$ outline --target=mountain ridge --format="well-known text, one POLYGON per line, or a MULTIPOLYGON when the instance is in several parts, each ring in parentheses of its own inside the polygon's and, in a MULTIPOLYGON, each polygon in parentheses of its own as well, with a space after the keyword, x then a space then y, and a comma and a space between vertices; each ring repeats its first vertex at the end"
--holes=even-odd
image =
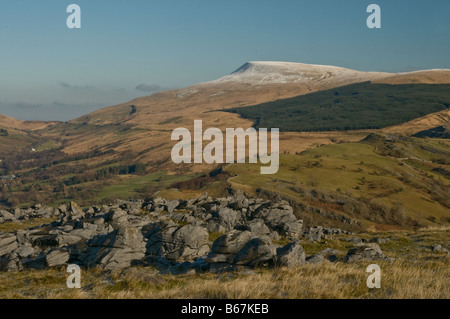
MULTIPOLYGON (((177 101, 187 99, 204 91, 209 99, 223 95, 231 95, 238 85, 247 84, 246 91, 261 89, 261 86, 273 86, 274 91, 279 91, 271 100, 280 99, 313 92, 365 81, 372 81, 376 83, 396 84, 419 83, 450 83, 450 69, 434 69, 397 73, 360 71, 331 65, 320 65, 294 62, 272 61, 248 61, 229 74, 212 81, 203 82, 179 89, 154 93, 150 95, 138 97, 128 102, 102 108, 69 121, 76 122, 82 121, 91 115, 101 114, 105 111, 121 108, 127 109, 119 112, 128 115, 129 106, 138 103, 144 103, 148 100, 159 100, 169 97, 175 97, 177 101)), ((32 130, 45 128, 45 126, 60 123, 53 121, 23 121, 4 116, 0 120, 0 125, 32 130)), ((122 117, 121 120, 127 120, 129 117, 122 117)), ((238 105, 230 105, 229 108, 235 107, 238 105)), ((254 100, 255 104, 262 101, 254 100)), ((221 104, 222 108, 227 107, 221 104)))

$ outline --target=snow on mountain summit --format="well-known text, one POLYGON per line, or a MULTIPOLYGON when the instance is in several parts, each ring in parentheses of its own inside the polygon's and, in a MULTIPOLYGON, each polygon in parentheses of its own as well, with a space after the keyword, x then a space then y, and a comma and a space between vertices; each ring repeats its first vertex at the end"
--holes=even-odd
POLYGON ((371 77, 379 75, 384 77, 386 73, 363 72, 347 69, 341 67, 309 64, 289 62, 261 61, 254 61, 246 63, 232 73, 213 82, 238 82, 256 84, 287 83, 307 83, 321 81, 319 82, 335 79, 341 79, 360 78, 364 75, 371 75, 371 77))

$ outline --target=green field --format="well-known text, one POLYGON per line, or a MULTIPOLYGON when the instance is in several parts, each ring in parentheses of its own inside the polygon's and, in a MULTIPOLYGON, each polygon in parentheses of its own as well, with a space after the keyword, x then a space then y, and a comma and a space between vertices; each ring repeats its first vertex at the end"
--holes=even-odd
POLYGON ((229 165, 226 170, 237 177, 232 179, 233 187, 251 191, 262 190, 277 194, 300 203, 303 208, 321 209, 332 214, 339 214, 361 222, 362 227, 375 223, 408 227, 422 225, 448 224, 450 208, 448 199, 450 180, 438 171, 431 170, 439 166, 443 172, 449 169, 448 165, 435 163, 430 160, 437 157, 437 148, 450 150, 449 142, 445 140, 438 140, 428 143, 419 139, 409 139, 405 142, 399 141, 395 142, 395 146, 414 157, 418 164, 412 166, 410 158, 394 157, 376 153, 377 148, 369 143, 353 143, 330 145, 315 148, 298 155, 282 154, 280 158, 280 168, 276 175, 259 175, 260 164, 229 165), (430 151, 426 151, 420 146, 426 146, 430 151))
POLYGON ((112 185, 109 185, 102 187, 92 200, 93 202, 97 201, 100 202, 108 199, 121 198, 119 199, 142 198, 160 188, 168 187, 174 183, 188 180, 195 177, 197 175, 185 175, 181 176, 177 175, 167 175, 166 172, 157 172, 157 173, 141 176, 135 176, 131 175, 113 183, 112 185))
POLYGON ((62 144, 55 141, 50 140, 43 143, 36 148, 36 152, 46 151, 47 150, 56 149, 60 147, 61 145, 62 144))

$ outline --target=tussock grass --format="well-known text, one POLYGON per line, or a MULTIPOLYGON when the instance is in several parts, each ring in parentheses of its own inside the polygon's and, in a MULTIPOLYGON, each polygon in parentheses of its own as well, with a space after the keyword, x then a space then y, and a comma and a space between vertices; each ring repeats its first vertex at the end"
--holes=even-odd
POLYGON ((132 275, 108 274, 97 269, 82 271, 82 289, 69 289, 65 287, 66 277, 65 269, 55 269, 43 271, 31 271, 0 274, 0 298, 23 298, 76 299, 80 298, 113 299, 144 298, 148 299, 207 298, 227 299, 231 298, 270 299, 301 299, 305 298, 320 299, 368 299, 439 298, 446 299, 450 298, 450 267, 448 258, 433 258, 423 255, 418 260, 398 259, 392 263, 379 262, 382 272, 381 289, 368 289, 365 283, 369 275, 365 271, 370 262, 350 264, 325 262, 321 265, 306 265, 290 269, 284 268, 256 270, 256 274, 241 274, 237 273, 186 275, 178 276, 160 275, 151 268, 136 268, 135 273, 142 275, 132 275))

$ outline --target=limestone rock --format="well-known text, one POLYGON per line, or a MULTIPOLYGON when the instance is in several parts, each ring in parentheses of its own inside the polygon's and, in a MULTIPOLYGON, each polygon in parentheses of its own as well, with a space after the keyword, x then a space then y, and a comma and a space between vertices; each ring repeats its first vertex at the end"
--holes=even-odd
POLYGON ((190 225, 186 225, 176 230, 172 235, 172 249, 168 251, 165 257, 170 260, 173 260, 178 262, 183 261, 192 261, 196 258, 203 256, 208 253, 209 249, 209 235, 207 231, 204 227, 190 225))
POLYGON ((302 220, 298 220, 293 213, 292 207, 285 201, 281 201, 280 203, 275 204, 272 206, 268 206, 268 204, 261 204, 255 211, 253 217, 262 219, 268 227, 272 230, 277 231, 280 235, 292 238, 298 238, 302 232, 303 222, 302 220))
POLYGON ((15 271, 19 270, 18 264, 16 260, 9 258, 4 258, 0 257, 0 270, 1 272, 10 271, 15 271))
POLYGON ((41 255, 35 258, 30 258, 22 260, 22 263, 25 268, 29 269, 42 270, 48 267, 47 261, 45 256, 43 255, 41 255))
POLYGON ((236 254, 245 246, 248 241, 252 239, 252 234, 248 231, 239 231, 235 230, 225 234, 217 239, 213 244, 210 252, 207 257, 206 261, 209 263, 218 263, 227 262, 231 263, 234 259, 236 254))
POLYGON ((122 227, 106 235, 100 235, 95 237, 87 243, 89 247, 86 252, 82 257, 82 260, 85 265, 90 266, 100 265, 107 269, 113 270, 117 270, 129 267, 145 257, 145 243, 140 228, 122 227))
POLYGON ((253 234, 259 236, 270 235, 271 233, 270 229, 267 227, 262 219, 254 219, 247 224, 242 226, 241 228, 242 228, 249 231, 253 234))
POLYGON ((0 217, 1 217, 6 221, 11 221, 16 219, 15 215, 14 215, 9 212, 5 210, 0 210, 0 217))
POLYGON ((70 255, 68 251, 63 249, 58 249, 50 251, 46 256, 45 255, 48 267, 55 267, 60 266, 67 265, 69 260, 70 255))
POLYGON ((372 261, 380 259, 388 259, 383 253, 378 245, 374 243, 368 243, 366 244, 361 244, 349 250, 345 258, 345 262, 353 262, 357 261, 362 260, 372 261))
POLYGON ((169 200, 171 201, 167 201, 166 205, 166 209, 170 214, 174 212, 175 209, 179 206, 180 202, 181 201, 175 200, 169 200))
POLYGON ((29 246, 22 245, 24 246, 20 246, 16 251, 19 257, 24 258, 28 258, 35 253, 35 249, 33 247, 29 246))
POLYGON ((440 252, 449 253, 449 251, 445 248, 441 246, 443 245, 437 244, 436 244, 432 246, 432 251, 435 252, 440 252))
POLYGON ((233 263, 238 265, 253 266, 261 265, 265 263, 273 263, 276 253, 276 249, 272 242, 270 237, 266 236, 261 236, 263 237, 254 238, 247 242, 243 248, 237 253, 233 261, 233 263))
POLYGON ((1 234, 0 232, 0 257, 7 255, 11 253, 18 248, 18 245, 17 238, 15 235, 7 233, 8 234, 1 234))
POLYGON ((307 259, 306 257, 306 263, 311 264, 321 264, 325 259, 326 258, 322 255, 320 254, 316 254, 311 256, 310 255, 307 259))
POLYGON ((297 242, 292 242, 282 247, 277 249, 277 263, 282 266, 288 267, 292 267, 302 265, 305 263, 305 253, 302 246, 297 242))
POLYGON ((219 224, 224 227, 226 231, 231 231, 237 223, 239 215, 236 211, 225 207, 226 208, 222 208, 214 215, 217 219, 219 224))
POLYGON ((323 227, 319 226, 318 226, 310 229, 308 235, 307 233, 306 238, 311 242, 317 242, 321 241, 322 237, 323 239, 324 237, 323 227))

